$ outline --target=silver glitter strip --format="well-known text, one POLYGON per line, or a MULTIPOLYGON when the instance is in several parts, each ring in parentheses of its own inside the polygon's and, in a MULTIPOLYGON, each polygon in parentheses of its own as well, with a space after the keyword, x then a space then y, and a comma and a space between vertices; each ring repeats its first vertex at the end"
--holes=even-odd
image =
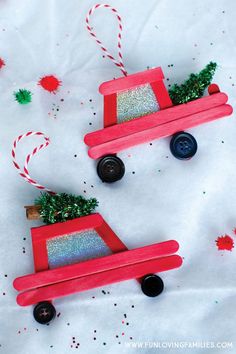
POLYGON ((95 230, 91 229, 86 231, 60 236, 47 240, 47 248, 49 267, 50 269, 87 260, 108 255, 112 253, 111 251, 98 234, 95 230))
POLYGON ((117 94, 117 117, 118 123, 122 123, 122 122, 131 120, 135 118, 143 116, 159 111, 160 107, 156 99, 156 97, 150 85, 151 84, 145 84, 137 87, 134 89, 127 90, 117 94))

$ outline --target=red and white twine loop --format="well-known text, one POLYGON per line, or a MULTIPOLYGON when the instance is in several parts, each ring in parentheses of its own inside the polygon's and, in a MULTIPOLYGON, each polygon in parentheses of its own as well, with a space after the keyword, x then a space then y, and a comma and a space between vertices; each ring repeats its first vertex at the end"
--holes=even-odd
POLYGON ((123 60, 121 48, 121 43, 122 35, 121 37, 122 29, 122 21, 120 16, 117 10, 109 5, 105 4, 95 4, 89 11, 86 17, 86 22, 87 28, 90 34, 95 40, 105 54, 116 66, 120 68, 121 72, 126 76, 128 75, 127 71, 125 69, 123 62, 123 60), (118 40, 118 60, 113 57, 104 46, 101 41, 97 38, 96 34, 93 32, 93 28, 90 25, 90 18, 94 11, 99 8, 108 8, 116 15, 118 22, 119 27, 118 40))
POLYGON ((41 190, 44 190, 49 193, 54 194, 56 193, 47 188, 39 184, 34 180, 30 177, 28 170, 28 165, 32 157, 40 151, 48 146, 50 142, 49 138, 44 135, 46 134, 39 132, 28 132, 24 134, 19 136, 18 137, 15 141, 14 140, 12 151, 13 164, 18 171, 20 176, 26 180, 24 181, 26 181, 35 187, 41 190), (37 147, 35 147, 31 153, 27 155, 24 166, 23 170, 21 170, 21 168, 17 162, 16 159, 16 149, 19 142, 23 139, 32 136, 36 136, 40 136, 44 138, 45 142, 37 147))

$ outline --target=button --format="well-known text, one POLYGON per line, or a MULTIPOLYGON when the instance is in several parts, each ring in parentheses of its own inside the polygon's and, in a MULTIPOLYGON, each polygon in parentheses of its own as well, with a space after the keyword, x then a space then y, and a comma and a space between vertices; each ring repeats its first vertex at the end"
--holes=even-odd
POLYGON ((97 171, 98 175, 103 182, 111 183, 115 182, 119 180, 124 176, 125 172, 125 168, 124 164, 121 159, 116 156, 112 155, 108 156, 106 156, 99 161, 97 167, 97 171))
POLYGON ((50 322, 55 316, 56 315, 56 311, 53 305, 49 302, 45 301, 46 302, 41 302, 36 305, 33 312, 33 315, 36 321, 41 324, 46 324, 50 322))
POLYGON ((173 156, 179 159, 189 159, 195 155, 197 150, 197 143, 195 139, 191 134, 184 132, 181 132, 174 134, 171 140, 170 145, 170 149, 173 156))
POLYGON ((158 276, 154 274, 148 274, 150 275, 146 275, 142 280, 141 284, 141 288, 143 292, 146 296, 153 297, 155 297, 161 294, 164 289, 164 284, 161 278, 158 276))

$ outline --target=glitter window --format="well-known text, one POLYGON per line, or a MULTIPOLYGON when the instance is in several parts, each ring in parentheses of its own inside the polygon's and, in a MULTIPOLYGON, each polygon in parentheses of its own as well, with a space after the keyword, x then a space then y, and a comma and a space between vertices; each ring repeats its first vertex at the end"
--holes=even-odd
POLYGON ((52 238, 47 241, 48 264, 50 269, 87 260, 108 255, 112 253, 111 251, 102 239, 94 229, 84 231, 65 235, 52 238))
POLYGON ((122 122, 131 120, 135 118, 147 115, 156 112, 160 110, 160 108, 155 95, 150 85, 151 84, 145 84, 129 90, 123 91, 117 94, 117 117, 118 123, 122 123, 122 122))

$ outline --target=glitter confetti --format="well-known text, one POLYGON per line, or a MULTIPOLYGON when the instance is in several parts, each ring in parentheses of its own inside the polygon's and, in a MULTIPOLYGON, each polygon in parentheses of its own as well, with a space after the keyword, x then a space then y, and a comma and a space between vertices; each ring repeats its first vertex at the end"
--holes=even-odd
POLYGON ((60 106, 55 104, 54 102, 52 105, 51 111, 47 113, 49 114, 48 115, 55 119, 57 119, 57 115, 60 109, 60 106))
POLYGON ((218 237, 216 241, 215 241, 218 248, 218 250, 223 250, 232 251, 232 250, 234 247, 234 242, 232 238, 228 235, 226 235, 224 236, 218 237))
POLYGON ((75 336, 73 336, 72 339, 72 344, 69 346, 72 348, 76 348, 77 350, 80 345, 79 341, 78 343, 75 336))

